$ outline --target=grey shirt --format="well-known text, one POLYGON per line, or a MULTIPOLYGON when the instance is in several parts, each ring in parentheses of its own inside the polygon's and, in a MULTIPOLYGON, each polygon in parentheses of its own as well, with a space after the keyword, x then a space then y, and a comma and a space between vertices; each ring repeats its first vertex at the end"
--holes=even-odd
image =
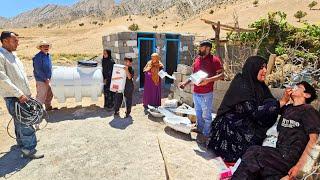
POLYGON ((30 87, 27 78, 23 65, 19 58, 17 56, 15 52, 10 52, 5 49, 2 47, 0 47, 0 96, 5 97, 16 97, 18 98, 22 96, 22 95, 29 96, 31 95, 30 87))

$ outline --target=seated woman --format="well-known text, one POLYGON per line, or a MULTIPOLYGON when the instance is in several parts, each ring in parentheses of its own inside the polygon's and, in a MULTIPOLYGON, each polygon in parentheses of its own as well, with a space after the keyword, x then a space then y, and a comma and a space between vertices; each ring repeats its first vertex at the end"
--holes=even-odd
POLYGON ((267 60, 259 56, 251 56, 246 61, 242 70, 242 73, 237 74, 226 93, 217 113, 217 116, 212 123, 211 137, 209 141, 208 148, 214 151, 217 156, 221 156, 226 162, 234 162, 243 155, 250 146, 255 145, 262 145, 267 130, 276 122, 279 106, 279 102, 274 98, 266 84, 264 82, 266 74, 266 66, 267 60))

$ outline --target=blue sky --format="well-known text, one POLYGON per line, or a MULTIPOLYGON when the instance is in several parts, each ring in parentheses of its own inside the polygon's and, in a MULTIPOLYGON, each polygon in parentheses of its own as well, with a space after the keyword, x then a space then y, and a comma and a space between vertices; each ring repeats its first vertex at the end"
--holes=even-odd
MULTIPOLYGON (((54 4, 67 5, 71 5, 78 1, 79 0, 0 0, 1 1, 0 16, 6 17, 9 18, 14 16, 22 12, 23 12, 39 7, 43 6, 47 4, 54 4)), ((114 1, 118 2, 121 0, 116 0, 114 1)))

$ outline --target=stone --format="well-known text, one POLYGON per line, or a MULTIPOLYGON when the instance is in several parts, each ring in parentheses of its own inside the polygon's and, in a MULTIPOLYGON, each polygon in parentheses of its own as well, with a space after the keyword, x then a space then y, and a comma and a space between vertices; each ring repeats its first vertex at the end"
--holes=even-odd
POLYGON ((182 77, 181 82, 186 82, 189 78, 191 76, 187 75, 184 75, 183 73, 182 77))
POLYGON ((191 106, 193 106, 193 97, 191 93, 186 93, 188 92, 181 91, 180 94, 180 98, 181 96, 180 100, 185 103, 191 106))
POLYGON ((174 72, 173 75, 174 78, 175 76, 176 80, 174 81, 178 82, 182 82, 182 74, 178 72, 174 72))
POLYGON ((185 86, 184 91, 184 92, 191 93, 191 86, 194 86, 190 84, 189 84, 185 86))
POLYGON ((177 68, 177 72, 182 73, 180 74, 188 75, 192 74, 192 68, 189 66, 182 64, 178 64, 177 68))

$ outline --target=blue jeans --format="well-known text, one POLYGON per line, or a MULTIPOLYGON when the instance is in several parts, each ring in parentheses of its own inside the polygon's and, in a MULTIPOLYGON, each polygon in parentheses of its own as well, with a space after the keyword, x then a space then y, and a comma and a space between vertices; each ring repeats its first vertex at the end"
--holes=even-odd
POLYGON ((9 97, 11 98, 5 98, 7 108, 9 113, 12 117, 14 121, 15 131, 17 144, 23 149, 32 150, 36 148, 37 142, 35 130, 32 126, 28 126, 19 122, 16 117, 15 108, 15 102, 19 102, 17 98, 13 98, 9 97))
POLYGON ((212 112, 213 104, 212 106, 213 100, 213 94, 211 91, 210 93, 202 94, 193 93, 193 99, 195 107, 196 114, 197 120, 197 127, 200 132, 206 137, 209 137, 211 129, 212 116, 212 112))

